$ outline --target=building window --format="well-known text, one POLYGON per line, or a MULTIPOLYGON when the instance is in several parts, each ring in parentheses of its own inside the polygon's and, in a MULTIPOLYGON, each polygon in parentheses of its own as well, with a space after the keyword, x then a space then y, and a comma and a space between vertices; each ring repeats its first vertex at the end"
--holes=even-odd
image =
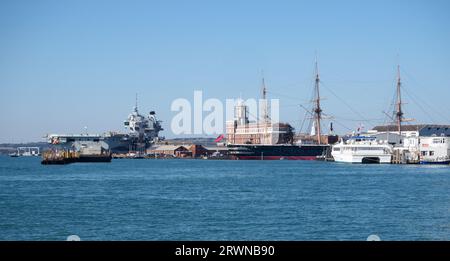
POLYGON ((429 154, 430 156, 434 156, 434 151, 430 151, 429 154))
POLYGON ((423 151, 421 152, 422 156, 427 156, 428 152, 427 154, 427 151, 423 151))

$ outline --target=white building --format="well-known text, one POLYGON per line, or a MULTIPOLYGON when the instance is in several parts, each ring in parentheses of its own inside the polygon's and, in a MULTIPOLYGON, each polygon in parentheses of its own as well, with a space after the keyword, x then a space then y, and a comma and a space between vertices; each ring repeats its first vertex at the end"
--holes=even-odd
POLYGON ((422 164, 450 164, 450 137, 434 137, 420 137, 420 158, 422 164))
POLYGON ((268 145, 292 143, 294 135, 293 131, 293 127, 286 123, 272 123, 270 119, 265 119, 252 122, 249 119, 249 108, 241 99, 234 109, 234 121, 226 121, 226 139, 228 144, 251 144, 268 145))
POLYGON ((402 155, 405 155, 406 161, 413 162, 419 162, 423 164, 450 164, 450 125, 424 125, 403 125, 401 131, 401 136, 399 133, 396 126, 378 126, 369 131, 368 135, 375 137, 379 140, 387 140, 390 144, 394 145, 394 149, 400 151, 402 155))

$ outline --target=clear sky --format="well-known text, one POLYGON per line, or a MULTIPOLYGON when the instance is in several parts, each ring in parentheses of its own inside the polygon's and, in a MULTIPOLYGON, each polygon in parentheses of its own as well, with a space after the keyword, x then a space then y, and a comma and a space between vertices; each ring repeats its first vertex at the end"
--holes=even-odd
POLYGON ((0 142, 15 142, 38 141, 47 133, 80 133, 86 125, 92 134, 110 130, 122 130, 122 122, 133 109, 135 93, 139 93, 140 108, 144 113, 155 109, 166 129, 162 135, 172 137, 170 122, 175 113, 170 111, 170 102, 179 97, 193 99, 193 90, 203 90, 205 98, 258 97, 262 70, 265 76, 271 98, 280 98, 281 119, 290 122, 298 129, 304 112, 297 104, 307 104, 311 95, 315 52, 317 51, 323 85, 323 108, 326 113, 335 117, 337 132, 344 133, 355 128, 362 117, 370 122, 363 123, 367 128, 377 124, 382 124, 394 93, 396 64, 401 63, 405 89, 406 117, 415 118, 420 123, 450 123, 450 1, 429 0, 317 1, 134 1, 36 1, 0 1, 0 142))

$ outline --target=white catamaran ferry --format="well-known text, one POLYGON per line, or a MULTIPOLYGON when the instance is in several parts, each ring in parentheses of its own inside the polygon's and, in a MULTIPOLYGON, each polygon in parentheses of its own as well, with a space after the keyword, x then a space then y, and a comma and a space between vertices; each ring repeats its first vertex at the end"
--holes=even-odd
POLYGON ((342 139, 341 142, 337 144, 332 147, 332 156, 336 162, 357 163, 391 163, 392 153, 392 146, 386 142, 377 141, 375 137, 354 136, 356 137, 352 137, 345 142, 342 139))

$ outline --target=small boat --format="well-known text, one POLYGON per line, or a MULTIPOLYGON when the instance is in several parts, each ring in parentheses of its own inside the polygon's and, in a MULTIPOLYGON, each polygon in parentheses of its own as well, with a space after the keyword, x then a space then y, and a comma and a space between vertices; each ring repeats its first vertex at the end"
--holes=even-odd
POLYGON ((450 160, 446 160, 448 161, 420 161, 420 164, 425 165, 448 165, 450 164, 450 160))
POLYGON ((437 158, 424 157, 422 156, 420 160, 420 164, 427 165, 449 165, 450 163, 450 158, 449 156, 435 157, 437 158))

